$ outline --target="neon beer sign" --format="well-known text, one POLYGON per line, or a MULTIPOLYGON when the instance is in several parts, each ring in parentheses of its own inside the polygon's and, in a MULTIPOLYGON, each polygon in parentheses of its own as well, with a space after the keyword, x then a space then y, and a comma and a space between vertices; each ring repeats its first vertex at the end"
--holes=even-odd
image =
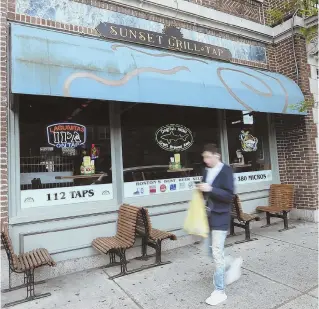
POLYGON ((82 125, 74 123, 58 123, 56 124, 52 124, 47 127, 47 139, 49 144, 58 148, 75 148, 86 143, 86 127, 82 125))

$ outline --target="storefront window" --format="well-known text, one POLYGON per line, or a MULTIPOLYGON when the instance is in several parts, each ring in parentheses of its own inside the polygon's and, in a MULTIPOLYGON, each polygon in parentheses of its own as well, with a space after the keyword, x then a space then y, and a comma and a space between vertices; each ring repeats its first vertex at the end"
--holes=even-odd
POLYGON ((121 116, 122 126, 122 135, 124 179, 124 193, 125 197, 141 196, 167 193, 192 189, 194 180, 198 179, 201 174, 202 162, 201 154, 203 146, 207 143, 215 143, 219 146, 219 135, 217 111, 212 109, 148 104, 122 104, 122 112, 121 116))
POLYGON ((22 208, 34 207, 103 200, 109 200, 113 198, 112 187, 110 135, 109 118, 109 107, 107 102, 93 101, 76 99, 36 96, 21 96, 19 102, 20 152, 20 172, 21 200, 22 208))
POLYGON ((267 118, 267 114, 261 113, 251 113, 243 111, 226 111, 227 133, 228 139, 229 161, 232 168, 236 176, 235 180, 239 183, 244 183, 271 180, 271 170, 269 146, 268 123, 267 118))

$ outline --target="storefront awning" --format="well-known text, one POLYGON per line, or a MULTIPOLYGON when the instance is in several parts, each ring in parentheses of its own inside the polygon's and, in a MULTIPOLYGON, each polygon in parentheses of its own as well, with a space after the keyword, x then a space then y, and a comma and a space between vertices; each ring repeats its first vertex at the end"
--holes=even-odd
POLYGON ((11 29, 12 41, 12 55, 11 59, 12 75, 12 93, 59 96, 131 102, 152 103, 225 109, 279 113, 298 114, 296 110, 291 109, 291 106, 304 100, 303 94, 297 84, 283 75, 201 58, 192 57, 184 54, 146 48, 140 46, 89 38, 26 26, 13 24, 11 29))

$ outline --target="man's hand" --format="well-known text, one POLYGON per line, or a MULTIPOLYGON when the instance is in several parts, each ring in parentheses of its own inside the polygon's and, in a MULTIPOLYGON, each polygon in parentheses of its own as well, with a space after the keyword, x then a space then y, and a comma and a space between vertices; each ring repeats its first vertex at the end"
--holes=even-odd
POLYGON ((202 192, 208 192, 212 191, 212 186, 206 183, 202 183, 198 184, 197 188, 202 192))

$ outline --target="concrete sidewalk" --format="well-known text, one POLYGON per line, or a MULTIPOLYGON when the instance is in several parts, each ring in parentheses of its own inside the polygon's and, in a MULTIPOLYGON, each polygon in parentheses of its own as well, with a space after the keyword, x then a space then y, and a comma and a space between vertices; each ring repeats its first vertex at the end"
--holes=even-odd
MULTIPOLYGON (((172 264, 146 270, 111 281, 107 276, 118 272, 118 268, 105 270, 97 269, 56 278, 35 287, 38 293, 51 291, 52 296, 47 298, 15 306, 16 309, 41 309, 62 308, 93 309, 97 308, 120 309, 126 308, 131 309, 178 309, 212 308, 204 303, 212 291, 212 262, 204 253, 202 243, 169 251, 163 254, 163 260, 171 260, 172 264)), ((253 229, 254 235, 258 240, 227 248, 227 253, 244 258, 243 275, 240 280, 227 288, 228 300, 222 305, 215 307, 226 309, 318 309, 318 230, 316 224, 300 222, 289 222, 297 228, 281 233, 277 231, 282 225, 275 225, 271 228, 261 229, 256 225, 253 229)), ((25 289, 2 294, 2 304, 25 296, 25 289)), ((146 263, 134 260, 128 265, 130 269, 146 263)), ((242 234, 226 241, 230 243, 243 238, 242 234)))

